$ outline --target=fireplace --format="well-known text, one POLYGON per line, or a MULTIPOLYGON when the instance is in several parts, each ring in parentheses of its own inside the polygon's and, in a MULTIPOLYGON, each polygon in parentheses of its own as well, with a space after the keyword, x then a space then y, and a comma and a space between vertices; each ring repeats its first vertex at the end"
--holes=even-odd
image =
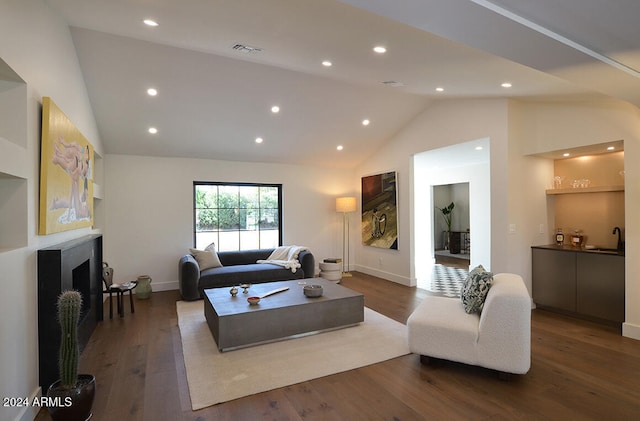
POLYGON ((90 258, 73 269, 72 270, 72 289, 79 291, 82 298, 82 305, 79 320, 79 325, 83 324, 86 317, 91 311, 92 305, 90 292, 91 290, 90 258))
POLYGON ((91 235, 43 249, 38 250, 38 313, 39 347, 39 370, 40 384, 44 394, 51 383, 59 379, 57 360, 60 340, 60 330, 57 319, 56 308, 57 298, 63 291, 74 289, 81 293, 83 301, 80 317, 78 333, 80 352, 84 349, 98 321, 103 320, 102 291, 102 235, 91 235))

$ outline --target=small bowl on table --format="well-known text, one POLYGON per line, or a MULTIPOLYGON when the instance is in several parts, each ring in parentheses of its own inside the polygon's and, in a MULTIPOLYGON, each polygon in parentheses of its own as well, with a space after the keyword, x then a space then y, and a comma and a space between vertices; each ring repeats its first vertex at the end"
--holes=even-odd
POLYGON ((250 305, 257 305, 259 303, 260 299, 260 297, 255 296, 253 297, 248 297, 247 300, 248 301, 250 305))
POLYGON ((323 288, 321 285, 317 285, 313 284, 315 285, 307 285, 303 287, 303 292, 306 297, 312 298, 319 297, 323 295, 323 288))

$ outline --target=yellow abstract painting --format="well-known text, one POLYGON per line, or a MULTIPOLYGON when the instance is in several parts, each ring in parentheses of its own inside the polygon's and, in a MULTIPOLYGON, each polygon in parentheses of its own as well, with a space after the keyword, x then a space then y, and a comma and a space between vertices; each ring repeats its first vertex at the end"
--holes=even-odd
POLYGON ((93 147, 81 133, 49 97, 43 97, 42 123, 40 191, 39 234, 44 235, 91 226, 93 225, 93 182, 94 152, 93 147))

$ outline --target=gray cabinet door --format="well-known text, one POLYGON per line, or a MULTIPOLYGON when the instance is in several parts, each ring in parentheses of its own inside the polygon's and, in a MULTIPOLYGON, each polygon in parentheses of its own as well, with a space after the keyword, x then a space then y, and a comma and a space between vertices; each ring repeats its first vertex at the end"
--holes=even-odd
POLYGON ((579 253, 577 259, 577 311, 582 314, 617 322, 624 322, 625 294, 625 259, 621 256, 602 255, 579 253))
POLYGON ((552 250, 536 249, 532 249, 532 288, 534 302, 538 305, 574 312, 576 311, 576 253, 552 250))

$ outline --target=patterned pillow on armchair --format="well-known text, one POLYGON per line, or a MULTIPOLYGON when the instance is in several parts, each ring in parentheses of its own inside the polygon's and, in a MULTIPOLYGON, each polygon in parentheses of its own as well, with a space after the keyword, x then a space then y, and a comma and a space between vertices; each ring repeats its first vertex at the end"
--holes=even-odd
POLYGON ((487 272, 481 264, 471 271, 465 281, 461 290, 461 299, 466 313, 481 313, 487 295, 493 280, 493 272, 487 272))

